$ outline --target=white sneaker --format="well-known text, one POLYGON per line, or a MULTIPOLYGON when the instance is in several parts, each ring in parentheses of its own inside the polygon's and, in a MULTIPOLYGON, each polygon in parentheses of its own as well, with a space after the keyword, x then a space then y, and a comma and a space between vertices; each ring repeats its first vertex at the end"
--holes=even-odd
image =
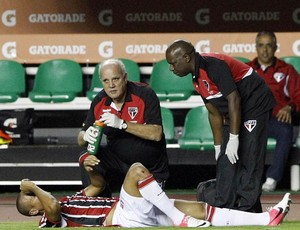
POLYGON ((208 227, 210 226, 210 222, 208 221, 197 219, 190 216, 186 215, 183 219, 179 226, 180 227, 208 227))
POLYGON ((268 177, 262 187, 262 190, 266 192, 272 192, 276 189, 277 183, 277 181, 272 178, 270 178, 268 177))

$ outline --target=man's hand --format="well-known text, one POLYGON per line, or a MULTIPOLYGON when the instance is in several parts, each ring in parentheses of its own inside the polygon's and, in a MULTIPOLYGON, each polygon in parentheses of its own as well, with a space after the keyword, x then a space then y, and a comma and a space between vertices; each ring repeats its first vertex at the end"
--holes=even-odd
POLYGON ((229 160, 232 164, 235 164, 239 158, 238 157, 238 150, 239 142, 238 133, 237 135, 233 134, 230 133, 229 141, 228 141, 225 154, 226 154, 229 160))
POLYGON ((98 130, 92 126, 90 126, 85 132, 83 137, 84 141, 89 142, 87 143, 94 144, 96 142, 96 138, 98 134, 98 130))
POLYGON ((83 162, 84 167, 87 172, 93 171, 93 167, 96 165, 98 165, 100 161, 97 157, 93 155, 89 155, 86 159, 85 157, 84 164, 83 162))
POLYGON ((21 182, 20 186, 20 190, 26 194, 28 195, 33 194, 34 186, 35 188, 36 184, 28 179, 23 179, 21 182))
POLYGON ((123 120, 121 119, 117 116, 109 112, 105 112, 107 113, 104 113, 101 117, 100 121, 104 122, 106 125, 114 128, 122 129, 122 126, 123 120))
POLYGON ((280 109, 276 115, 277 120, 283 122, 285 122, 291 124, 292 122, 292 110, 290 106, 288 105, 280 109))
POLYGON ((216 162, 218 160, 220 153, 221 149, 221 145, 214 145, 215 151, 215 156, 216 162))

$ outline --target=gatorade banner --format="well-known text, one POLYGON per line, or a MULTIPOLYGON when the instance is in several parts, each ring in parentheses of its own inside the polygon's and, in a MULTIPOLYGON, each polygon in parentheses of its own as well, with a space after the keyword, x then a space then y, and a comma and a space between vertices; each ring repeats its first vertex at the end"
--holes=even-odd
POLYGON ((27 0, 0 0, 0 11, 1 17, 0 30, 0 34, 42 34, 65 33, 174 33, 239 32, 254 32, 267 29, 277 32, 292 32, 300 30, 300 4, 299 0, 276 1, 276 3, 271 1, 228 0, 224 1, 200 0, 126 0, 27 0))
MULTIPOLYGON (((215 52, 224 53, 233 56, 241 56, 251 59, 256 56, 255 41, 256 33, 157 33, 152 36, 144 33, 138 34, 139 33, 131 34, 128 33, 124 34, 53 34, 45 35, 41 34, 27 35, 4 35, 0 36, 0 59, 12 59, 24 64, 30 64, 41 63, 50 59, 63 58, 74 60, 85 65, 97 63, 109 58, 126 58, 131 59, 139 63, 154 63, 165 58, 165 51, 169 44, 178 39, 185 39, 191 41, 195 46, 197 51, 202 53, 209 52, 215 52)), ((276 33, 278 41, 278 49, 276 56, 280 57, 285 56, 300 56, 300 32, 294 33, 276 33)))
POLYGON ((0 59, 12 59, 24 64, 37 64, 54 58, 68 58, 87 65, 100 62, 108 58, 128 58, 140 63, 152 63, 164 58, 165 49, 171 42, 177 39, 184 39, 192 41, 199 52, 218 52, 236 56, 242 56, 251 59, 256 56, 255 45, 255 37, 258 31, 267 29, 275 32, 278 38, 279 48, 277 56, 300 56, 300 2, 297 0, 279 1, 272 5, 269 1, 230 0, 226 1, 196 0, 163 0, 146 0, 109 0, 0 0, 0 59))

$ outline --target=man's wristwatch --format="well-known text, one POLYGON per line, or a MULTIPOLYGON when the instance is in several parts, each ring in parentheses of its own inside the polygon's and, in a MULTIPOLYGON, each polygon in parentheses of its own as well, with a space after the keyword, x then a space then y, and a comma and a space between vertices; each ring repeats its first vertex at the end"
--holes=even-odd
POLYGON ((292 114, 295 110, 295 107, 291 104, 288 105, 290 108, 292 114))
POLYGON ((125 120, 123 120, 123 122, 121 126, 122 130, 126 130, 128 126, 125 120))

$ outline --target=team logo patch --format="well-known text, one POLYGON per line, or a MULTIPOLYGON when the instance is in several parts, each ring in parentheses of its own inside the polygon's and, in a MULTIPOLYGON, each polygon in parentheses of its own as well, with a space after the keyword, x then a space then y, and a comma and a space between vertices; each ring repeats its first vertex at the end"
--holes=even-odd
POLYGON ((128 113, 132 120, 133 119, 134 119, 138 112, 138 108, 136 107, 128 107, 128 113))
POLYGON ((250 132, 256 127, 257 121, 255 120, 247 120, 249 121, 245 121, 244 124, 244 125, 249 132, 250 132))
POLYGON ((277 73, 274 73, 273 78, 278 82, 282 81, 285 77, 284 73, 279 72, 275 72, 277 73))

